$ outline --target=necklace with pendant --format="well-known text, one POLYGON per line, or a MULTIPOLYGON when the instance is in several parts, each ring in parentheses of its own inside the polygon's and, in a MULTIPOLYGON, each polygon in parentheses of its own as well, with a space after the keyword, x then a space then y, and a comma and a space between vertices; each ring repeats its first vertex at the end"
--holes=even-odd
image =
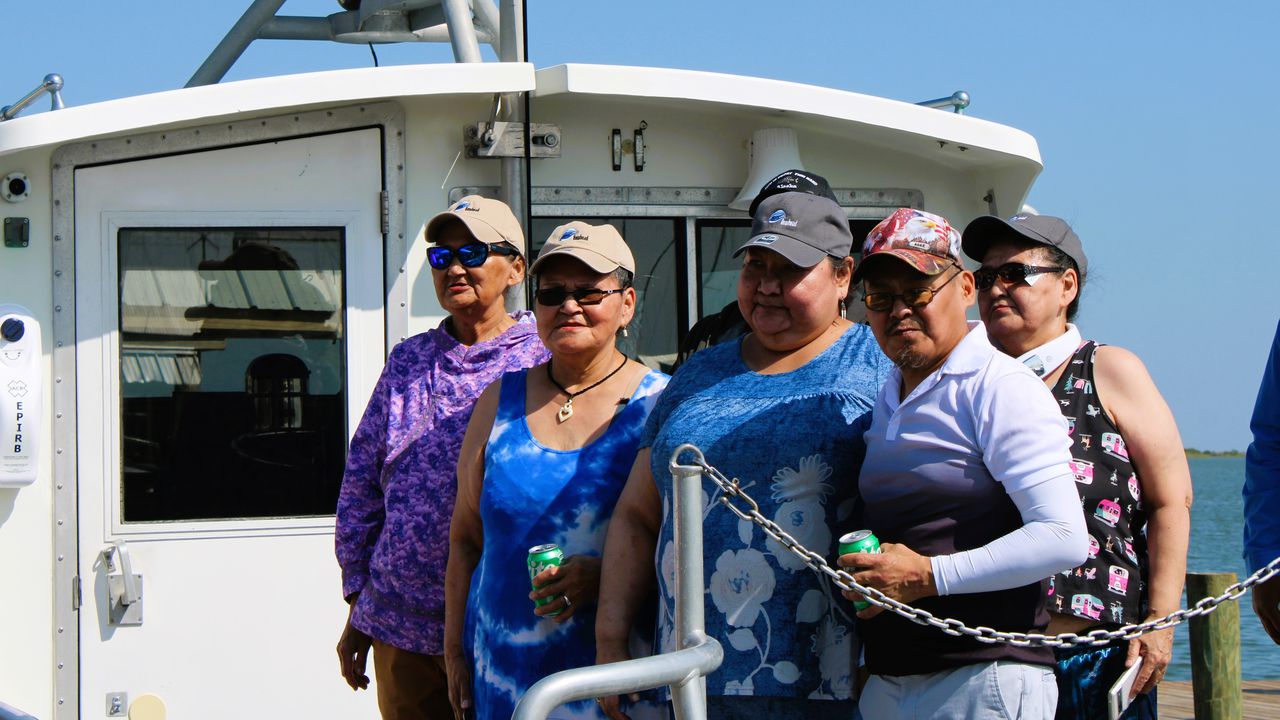
POLYGON ((559 423, 563 423, 573 416, 573 400, 577 397, 604 383, 618 373, 629 361, 625 355, 621 364, 602 379, 576 392, 571 392, 554 379, 552 372, 552 360, 548 359, 547 368, 547 376, 551 383, 561 392, 569 397, 559 409, 556 416, 559 423))

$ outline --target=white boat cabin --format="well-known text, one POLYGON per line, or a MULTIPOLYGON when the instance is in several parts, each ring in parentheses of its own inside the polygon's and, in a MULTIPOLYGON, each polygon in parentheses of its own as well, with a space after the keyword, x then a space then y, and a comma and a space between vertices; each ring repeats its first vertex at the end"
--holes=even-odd
POLYGON ((161 702, 171 718, 376 717, 375 695, 350 691, 341 679, 334 649, 346 613, 333 548, 333 515, 348 441, 390 348, 442 321, 418 231, 425 219, 467 193, 507 197, 526 220, 534 253, 554 226, 570 218, 616 224, 637 254, 641 314, 623 349, 653 367, 669 368, 683 332, 733 299, 737 265, 731 253, 748 235, 745 201, 774 173, 797 164, 830 180, 858 238, 896 206, 914 206, 942 214, 961 226, 976 215, 1017 211, 1041 168, 1036 141, 1023 132, 971 116, 833 89, 746 77, 668 69, 502 62, 368 68, 213 84, 27 115, 0 123, 0 172, 5 244, 0 249, 0 320, 9 319, 0 347, 0 430, 22 436, 14 453, 0 454, 0 639, 0 717, 155 717, 161 702), (529 144, 523 117, 511 117, 511 101, 528 110, 529 144))

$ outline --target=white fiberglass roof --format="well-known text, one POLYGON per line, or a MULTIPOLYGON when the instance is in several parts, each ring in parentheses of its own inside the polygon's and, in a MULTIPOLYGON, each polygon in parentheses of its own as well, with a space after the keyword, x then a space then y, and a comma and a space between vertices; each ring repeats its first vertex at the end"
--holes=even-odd
POLYGON ((1035 138, 1022 131, 978 118, 857 93, 790 82, 688 70, 571 64, 536 70, 526 62, 392 66, 278 76, 155 93, 29 115, 0 124, 0 156, 31 148, 239 117, 287 112, 329 105, 420 96, 533 91, 536 98, 570 94, 605 96, 642 102, 734 106, 750 113, 781 116, 837 134, 855 134, 864 141, 913 153, 937 156, 940 146, 946 146, 943 161, 958 166, 1013 165, 1029 179, 1039 172, 1041 161, 1035 138))
POLYGON ((550 97, 562 94, 579 94, 673 101, 693 101, 745 107, 772 114, 807 117, 835 130, 840 125, 857 124, 860 139, 905 150, 911 139, 936 149, 941 141, 961 152, 976 151, 972 156, 976 162, 993 161, 992 152, 1004 157, 999 161, 1034 165, 1037 172, 1041 163, 1038 145, 1033 137, 1024 131, 974 117, 885 98, 805 84, 709 72, 639 67, 567 64, 538 70, 535 97, 550 97))
POLYGON ((24 116, 0 124, 0 156, 30 148, 186 124, 202 124, 212 120, 365 101, 433 95, 486 94, 534 90, 534 67, 526 63, 478 63, 393 66, 300 74, 254 79, 148 94, 24 116))

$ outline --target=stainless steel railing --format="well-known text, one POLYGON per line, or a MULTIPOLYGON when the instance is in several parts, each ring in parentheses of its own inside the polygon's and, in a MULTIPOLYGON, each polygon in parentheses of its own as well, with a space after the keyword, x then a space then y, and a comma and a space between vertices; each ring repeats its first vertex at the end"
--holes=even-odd
POLYGON ((64 104, 60 94, 63 87, 63 78, 57 74, 47 74, 40 85, 14 104, 0 108, 0 121, 6 121, 15 117, 28 106, 33 103, 43 94, 47 92, 51 97, 51 110, 58 110, 63 108, 64 104))
POLYGON ((916 103, 918 105, 938 109, 944 109, 951 108, 957 114, 963 114, 963 111, 970 105, 970 97, 967 92, 960 90, 947 97, 934 99, 916 103))
POLYGON ((624 694, 665 686, 671 689, 673 706, 677 720, 704 720, 706 716, 705 676, 719 667, 723 659, 723 650, 719 642, 705 634, 704 607, 704 575, 702 534, 703 512, 701 485, 702 465, 684 465, 679 462, 680 456, 691 452, 699 463, 706 461, 699 449, 689 443, 677 447, 669 461, 674 490, 674 526, 677 557, 675 584, 677 650, 645 658, 563 671, 544 678, 532 686, 516 705, 512 720, 544 720, 555 707, 575 700, 624 694))

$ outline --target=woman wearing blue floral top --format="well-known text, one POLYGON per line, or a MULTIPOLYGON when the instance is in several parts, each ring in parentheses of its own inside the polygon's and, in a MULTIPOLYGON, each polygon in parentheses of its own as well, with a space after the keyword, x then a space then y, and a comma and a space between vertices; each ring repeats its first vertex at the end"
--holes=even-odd
MULTIPOLYGON (((654 409, 640 443, 642 450, 617 507, 606 543, 597 626, 597 662, 626 660, 625 632, 642 601, 657 589, 659 596, 658 649, 674 650, 674 551, 671 478, 666 463, 680 443, 694 443, 724 474, 739 478, 760 509, 810 549, 834 556, 836 533, 853 514, 857 473, 862 453, 861 428, 890 366, 867 327, 846 321, 840 312, 850 288, 852 239, 842 209, 828 198, 787 192, 764 201, 757 210, 738 283, 738 304, 752 331, 743 338, 698 352, 678 372, 654 409)), ((707 632, 724 646, 724 662, 707 680, 709 717, 852 717, 857 648, 852 610, 835 588, 758 528, 718 506, 719 491, 704 495, 704 561, 708 575, 707 632)), ((611 718, 624 718, 613 697, 601 701, 611 718)))

